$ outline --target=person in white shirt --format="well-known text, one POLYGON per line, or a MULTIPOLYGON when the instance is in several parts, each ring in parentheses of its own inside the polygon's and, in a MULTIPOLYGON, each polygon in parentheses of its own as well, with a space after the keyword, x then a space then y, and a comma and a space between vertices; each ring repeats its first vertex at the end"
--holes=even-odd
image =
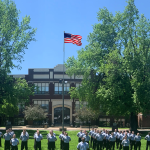
POLYGON ((130 143, 129 138, 128 140, 126 135, 124 138, 124 139, 121 144, 123 145, 123 150, 129 150, 129 147, 130 143))
POLYGON ((148 146, 149 148, 149 150, 150 150, 150 133, 149 131, 147 136, 146 134, 145 140, 147 140, 146 149, 147 150, 148 150, 148 146))
POLYGON ((71 140, 70 136, 68 136, 68 133, 65 133, 65 134, 62 138, 64 142, 64 150, 69 150, 69 143, 71 140))
POLYGON ((82 141, 77 145, 77 149, 80 150, 89 150, 89 145, 86 141, 85 143, 85 139, 86 138, 82 137, 82 141))
POLYGON ((60 149, 63 150, 64 140, 63 142, 62 138, 64 135, 64 131, 61 131, 63 132, 59 135, 60 143, 60 149))
POLYGON ((25 146, 25 150, 27 150, 28 149, 27 144, 27 140, 29 139, 29 135, 27 133, 26 135, 26 130, 23 130, 23 131, 20 136, 20 140, 22 140, 21 145, 21 150, 23 150, 25 146))
POLYGON ((137 134, 134 139, 135 139, 135 150, 137 150, 137 148, 140 150, 141 144, 141 137, 138 132, 137 134))
POLYGON ((135 135, 133 130, 132 133, 130 136, 130 150, 132 150, 133 145, 135 150, 135 139, 134 141, 135 135))
POLYGON ((83 136, 85 139, 85 143, 86 141, 89 145, 90 138, 87 131, 86 133, 85 131, 85 135, 83 136))
POLYGON ((111 135, 108 130, 105 135, 106 141, 106 150, 108 150, 110 146, 110 144, 109 140, 108 140, 111 135))
POLYGON ((13 134, 13 137, 10 141, 11 146, 12 144, 12 150, 18 150, 18 147, 17 147, 19 143, 19 140, 17 139, 15 134, 13 134))
POLYGON ((50 130, 50 135, 49 133, 47 137, 48 143, 48 150, 54 150, 55 148, 55 141, 57 141, 57 139, 55 135, 53 134, 53 130, 50 130))
POLYGON ((91 137, 91 145, 93 148, 93 140, 92 133, 94 132, 94 128, 92 126, 92 129, 89 133, 89 134, 91 137))
MULTIPOLYGON (((36 147, 36 139, 34 138, 35 139, 34 142, 34 150, 36 147)), ((36 135, 39 130, 37 128, 37 130, 34 134, 34 137, 36 135)))
POLYGON ((5 145, 4 143, 5 147, 4 145, 5 149, 5 150, 9 149, 10 150, 10 145, 11 135, 9 134, 9 130, 6 130, 6 132, 3 136, 3 137, 5 140, 5 145))
POLYGON ((38 147, 39 149, 40 150, 41 150, 41 141, 43 138, 43 137, 38 130, 37 132, 34 136, 34 137, 36 141, 35 150, 37 150, 38 147))
POLYGON ((101 132, 100 130, 99 132, 96 136, 97 144, 97 150, 101 149, 100 150, 102 149, 104 136, 101 132))
MULTIPOLYGON (((103 150, 106 146, 106 138, 104 138, 103 141, 103 150)), ((104 137, 105 137, 105 136, 107 132, 107 130, 103 129, 103 131, 101 132, 104 137)))
POLYGON ((77 133, 78 141, 79 142, 81 142, 81 138, 83 137, 83 133, 81 129, 80 132, 77 133))

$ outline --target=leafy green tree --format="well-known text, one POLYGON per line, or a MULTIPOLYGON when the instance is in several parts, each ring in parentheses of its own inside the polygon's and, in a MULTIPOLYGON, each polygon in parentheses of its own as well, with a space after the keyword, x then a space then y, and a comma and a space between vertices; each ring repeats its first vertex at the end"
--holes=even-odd
POLYGON ((99 117, 100 113, 99 111, 93 111, 93 110, 89 108, 84 108, 84 107, 80 109, 75 111, 75 117, 79 119, 83 122, 86 121, 86 122, 89 121, 97 119, 99 117))
POLYGON ((79 74, 83 75, 82 87, 78 89, 71 89, 70 93, 72 98, 79 98, 82 102, 82 100, 86 100, 90 108, 94 110, 100 110, 104 112, 108 115, 113 115, 117 117, 122 116, 130 116, 131 122, 130 121, 131 130, 137 131, 137 114, 140 112, 145 114, 149 111, 150 103, 149 96, 150 98, 150 47, 150 22, 145 18, 143 14, 140 17, 139 12, 134 3, 134 0, 128 0, 128 4, 123 12, 118 12, 114 15, 106 9, 108 8, 100 9, 97 16, 99 23, 93 26, 93 32, 88 36, 88 40, 89 44, 85 48, 78 51, 78 58, 71 57, 68 59, 66 65, 68 75, 76 74, 75 75, 79 74))
POLYGON ((30 16, 25 16, 20 23, 19 19, 19 15, 20 11, 18 10, 17 9, 15 3, 11 0, 0 0, 0 16, 1 14, 0 21, 0 114, 4 114, 9 116, 15 113, 11 113, 11 111, 16 112, 17 108, 18 102, 20 103, 29 101, 29 96, 33 94, 33 88, 28 86, 28 85, 25 80, 17 79, 16 80, 12 78, 12 77, 8 75, 11 71, 9 70, 16 68, 21 69, 20 63, 23 61, 23 56, 25 53, 25 49, 28 49, 28 45, 31 41, 35 41, 35 38, 33 38, 37 30, 33 28, 29 25, 31 20, 30 16), (5 110, 10 109, 9 112, 5 110), (16 63, 13 62, 18 62, 16 63))
POLYGON ((29 105, 31 106, 26 106, 25 111, 24 109, 25 119, 28 120, 41 120, 46 119, 47 113, 45 113, 43 108, 40 107, 42 106, 36 105, 32 105, 34 106, 29 105))

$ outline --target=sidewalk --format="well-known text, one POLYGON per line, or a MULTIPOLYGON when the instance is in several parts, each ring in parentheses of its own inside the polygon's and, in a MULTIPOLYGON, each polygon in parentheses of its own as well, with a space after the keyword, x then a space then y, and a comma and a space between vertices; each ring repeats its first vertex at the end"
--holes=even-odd
MULTIPOLYGON (((38 130, 36 129, 43 130, 50 130, 59 131, 59 128, 61 128, 61 126, 53 127, 46 128, 42 128, 34 127, 34 128, 23 126, 12 126, 12 129, 15 130, 24 130, 22 129, 31 130, 38 130)), ((79 131, 80 129, 85 130, 87 130, 88 132, 89 128, 81 128, 77 127, 79 128, 71 127, 63 127, 68 129, 66 130, 69 131, 79 131)), ((150 131, 150 129, 138 129, 138 131, 150 131)), ((4 127, 0 127, 0 130, 5 130, 5 128, 4 127)), ((99 128, 99 130, 102 130, 104 128, 99 128)), ((110 129, 106 129, 109 131, 111 131, 111 127, 110 129)), ((122 130, 124 130, 123 128, 122 130)), ((91 131, 91 128, 90 129, 91 131)))

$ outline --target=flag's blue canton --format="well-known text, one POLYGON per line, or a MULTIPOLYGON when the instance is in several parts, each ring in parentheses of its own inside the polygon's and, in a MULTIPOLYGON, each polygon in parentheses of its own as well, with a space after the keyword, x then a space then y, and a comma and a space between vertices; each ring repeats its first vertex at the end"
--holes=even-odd
POLYGON ((71 34, 67 33, 64 33, 64 38, 71 38, 71 34))

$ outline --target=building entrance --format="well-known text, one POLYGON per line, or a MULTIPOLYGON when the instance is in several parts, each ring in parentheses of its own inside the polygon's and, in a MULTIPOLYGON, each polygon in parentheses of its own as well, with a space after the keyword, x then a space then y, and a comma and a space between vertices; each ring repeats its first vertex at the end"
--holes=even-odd
MULTIPOLYGON (((58 107, 54 109, 54 124, 57 125, 61 125, 62 123, 62 107, 58 107)), ((66 107, 64 107, 64 124, 70 124, 70 109, 66 107)))

